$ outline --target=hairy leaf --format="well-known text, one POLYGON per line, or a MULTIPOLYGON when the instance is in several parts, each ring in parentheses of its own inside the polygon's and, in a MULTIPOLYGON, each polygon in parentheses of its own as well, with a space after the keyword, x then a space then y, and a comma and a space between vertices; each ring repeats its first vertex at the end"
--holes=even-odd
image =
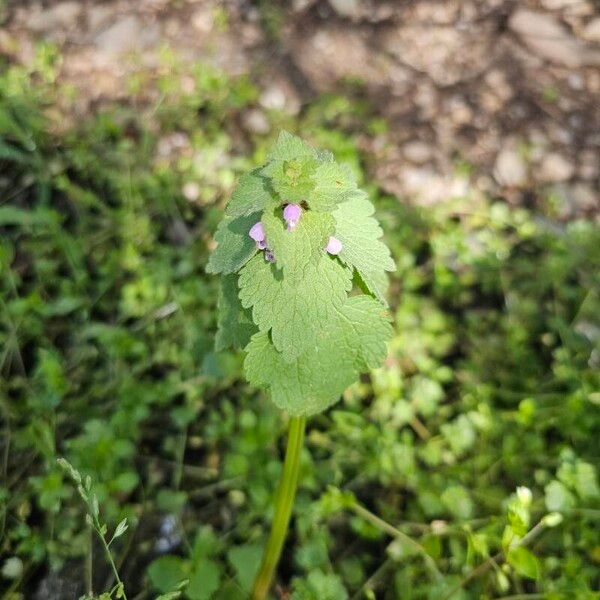
POLYGON ((227 274, 237 272, 252 256, 257 251, 254 241, 249 237, 248 233, 252 225, 260 219, 260 213, 255 212, 249 215, 234 217, 225 216, 219 225, 215 237, 217 246, 210 256, 206 270, 210 273, 220 273, 227 274))
POLYGON ((367 296, 355 296, 350 298, 337 310, 326 328, 321 329, 315 336, 314 345, 306 352, 291 362, 287 362, 272 342, 267 332, 262 331, 254 335, 246 349, 245 372, 249 381, 258 386, 265 387, 270 391, 272 400, 277 406, 293 415, 310 415, 324 410, 337 401, 345 389, 367 368, 378 366, 386 354, 386 342, 392 332, 387 316, 378 302, 367 296))
POLYGON ((218 352, 231 347, 242 349, 246 346, 250 339, 257 329, 253 322, 250 311, 242 308, 238 295, 238 276, 234 274, 222 276, 219 296, 218 309, 218 329, 215 341, 215 347, 218 352))
POLYGON ((387 247, 380 239, 383 233, 379 225, 373 216, 374 208, 364 192, 356 192, 352 198, 339 206, 333 213, 336 223, 335 235, 343 244, 342 250, 339 254, 339 258, 350 267, 354 267, 358 272, 367 289, 381 301, 385 303, 385 295, 387 287, 387 276, 385 272, 395 270, 395 264, 387 247))
POLYGON ((273 193, 269 180, 261 174, 261 169, 259 168, 251 171, 240 178, 239 182, 232 195, 226 209, 226 215, 233 217, 237 217, 263 211, 269 205, 277 203, 277 199, 273 193))
POLYGON ((307 198, 315 186, 315 182, 313 176, 318 165, 317 159, 313 156, 299 156, 289 159, 280 159, 271 161, 261 172, 270 178, 273 187, 283 200, 287 201, 300 202, 307 198))
POLYGON ((286 131, 282 131, 279 135, 277 140, 271 149, 268 155, 268 161, 282 161, 289 160, 300 157, 317 157, 317 152, 310 146, 300 138, 286 131))
POLYGON ((316 262, 310 262, 302 269, 283 273, 261 255, 254 257, 241 272, 239 282, 241 303, 244 308, 252 307, 253 319, 261 331, 271 331, 273 342, 278 351, 282 352, 285 360, 292 360, 314 345, 315 336, 322 330, 327 328, 336 311, 343 303, 351 286, 351 272, 334 259, 325 254, 316 262))
POLYGON ((312 178, 314 182, 314 187, 307 198, 310 208, 316 211, 333 211, 339 204, 348 200, 356 189, 356 183, 350 171, 335 162, 324 162, 317 167, 312 178))
POLYGON ((318 262, 324 255, 328 237, 334 232, 334 220, 331 214, 325 213, 319 213, 308 211, 303 213, 293 231, 288 231, 286 225, 281 216, 281 209, 264 212, 262 220, 265 230, 268 247, 272 250, 276 258, 276 268, 282 268, 291 273, 301 272, 309 262, 318 262))

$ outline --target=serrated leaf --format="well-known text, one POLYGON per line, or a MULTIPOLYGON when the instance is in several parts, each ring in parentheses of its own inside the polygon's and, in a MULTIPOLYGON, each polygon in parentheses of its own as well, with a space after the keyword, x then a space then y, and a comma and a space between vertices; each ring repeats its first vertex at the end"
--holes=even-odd
POLYGON ((248 236, 249 229, 260 219, 260 213, 255 212, 249 215, 234 217, 225 216, 219 225, 215 234, 216 247, 210 257, 206 269, 208 273, 217 273, 228 274, 237 272, 256 252, 255 242, 248 236))
POLYGON ((371 297, 362 295, 349 298, 334 314, 327 325, 314 334, 311 349, 289 364, 274 345, 266 331, 255 334, 246 350, 245 370, 248 380, 255 385, 268 388, 273 401, 277 406, 293 415, 310 415, 324 410, 337 401, 345 389, 366 369, 379 366, 387 352, 386 343, 392 332, 389 319, 378 302, 371 297))
POLYGON ((237 186, 233 192, 230 200, 226 208, 226 215, 233 217, 237 217, 251 214, 257 212, 262 212, 267 206, 278 202, 273 193, 269 180, 261 174, 261 168, 257 168, 241 176, 237 186))
POLYGON ((313 176, 318 166, 318 162, 316 158, 312 156, 299 156, 292 158, 281 160, 272 160, 261 172, 269 178, 274 189, 284 201, 300 202, 308 198, 315 185, 313 176))
POLYGON ((318 211, 333 211, 339 204, 349 200, 357 188, 356 183, 350 171, 335 162, 325 162, 317 166, 312 178, 314 182, 314 187, 307 197, 307 201, 311 209, 318 211))
POLYGON ((339 206, 333 213, 336 224, 335 235, 343 244, 339 257, 345 264, 356 269, 367 287, 381 302, 385 303, 385 296, 388 280, 386 271, 394 271, 396 267, 388 248, 380 239, 384 233, 373 215, 374 207, 363 192, 357 192, 348 200, 339 206))
POLYGON ((390 317, 388 313, 380 304, 367 295, 351 296, 343 306, 340 312, 340 317, 344 323, 346 340, 349 345, 354 348, 357 356, 357 364, 360 370, 378 368, 387 355, 386 341, 391 337, 393 332, 390 322, 390 317))
POLYGON ((293 231, 288 231, 280 208, 273 211, 266 211, 263 215, 262 220, 264 227, 268 246, 276 258, 275 267, 283 268, 292 272, 299 272, 304 269, 309 262, 318 262, 325 253, 324 249, 327 244, 328 237, 333 234, 334 222, 332 215, 325 213, 319 213, 308 211, 304 211, 293 231))
POLYGON ((336 260, 323 253, 318 262, 310 262, 301 270, 286 273, 285 275, 261 255, 255 256, 240 272, 239 284, 241 305, 245 308, 252 308, 253 320, 261 331, 270 331, 274 345, 287 361, 292 360, 314 345, 314 341, 319 332, 327 328, 337 309, 342 305, 351 286, 351 273, 336 260))
POLYGON ((338 400, 342 392, 354 380, 355 374, 351 361, 335 359, 332 354, 327 355, 328 351, 334 350, 330 344, 323 348, 323 360, 320 353, 307 353, 291 363, 286 362, 272 343, 267 332, 260 332, 255 334, 247 348, 247 355, 244 365, 247 379, 254 385, 267 388, 275 405, 293 415, 310 415, 323 411, 338 400))
POLYGON ((272 147, 268 155, 268 161, 281 161, 290 160, 299 157, 317 157, 317 152, 310 146, 300 138, 284 130, 285 131, 281 131, 276 142, 272 147))
POLYGON ((250 311, 242 307, 238 294, 238 275, 229 273, 221 278, 218 306, 218 329, 215 340, 215 348, 217 352, 224 350, 231 347, 243 349, 257 329, 252 320, 252 316, 250 311))

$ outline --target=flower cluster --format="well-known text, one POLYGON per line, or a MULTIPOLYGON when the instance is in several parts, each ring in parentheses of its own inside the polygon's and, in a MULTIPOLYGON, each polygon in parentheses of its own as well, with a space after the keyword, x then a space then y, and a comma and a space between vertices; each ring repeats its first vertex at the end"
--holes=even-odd
MULTIPOLYGON (((268 247, 263 224, 259 221, 252 226, 249 231, 249 237, 256 242, 257 249, 265 251, 265 259, 270 262, 275 262, 275 258, 273 253, 268 247)), ((283 217, 286 222, 288 231, 293 231, 301 218, 302 212, 301 206, 297 204, 287 204, 283 211, 283 217)), ((338 255, 341 251, 343 246, 341 241, 330 235, 325 251, 332 255, 338 255)))

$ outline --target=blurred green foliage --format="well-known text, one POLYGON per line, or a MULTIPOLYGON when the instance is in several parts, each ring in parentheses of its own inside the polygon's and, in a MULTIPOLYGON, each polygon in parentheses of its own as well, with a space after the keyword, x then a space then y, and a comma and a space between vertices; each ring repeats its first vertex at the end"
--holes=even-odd
MULTIPOLYGON (((246 598, 272 513, 272 495, 281 467, 281 436, 286 427, 277 411, 241 378, 241 355, 214 352, 216 283, 203 273, 213 233, 238 175, 260 162, 279 127, 292 128, 350 165, 364 181, 358 138, 383 132, 386 126, 352 87, 346 95, 316 98, 297 119, 270 110, 270 135, 249 135, 239 126, 243 111, 257 106, 258 89, 248 78, 233 79, 205 66, 186 68, 194 89, 178 84, 184 68, 168 55, 169 75, 157 81, 131 81, 132 94, 150 84, 160 91, 160 100, 149 107, 111 106, 70 125, 54 114, 71 96, 56 82, 54 50, 42 46, 33 68, 7 66, 0 78, 0 410, 2 415, 0 501, 0 566, 4 598, 31 598, 42 585, 73 586, 51 597, 74 597, 87 591, 82 568, 93 549, 92 585, 97 592, 112 588, 109 570, 88 531, 76 490, 55 460, 62 456, 93 481, 102 519, 111 529, 127 517, 130 529, 111 546, 129 597, 246 598)), ((396 331, 387 364, 347 391, 341 404, 310 422, 293 528, 279 573, 279 590, 289 590, 294 600, 488 598, 516 595, 554 600, 598 598, 600 579, 600 491, 598 485, 600 378, 600 233, 592 222, 557 223, 473 191, 439 206, 419 210, 367 184, 398 266, 390 293, 396 331)))

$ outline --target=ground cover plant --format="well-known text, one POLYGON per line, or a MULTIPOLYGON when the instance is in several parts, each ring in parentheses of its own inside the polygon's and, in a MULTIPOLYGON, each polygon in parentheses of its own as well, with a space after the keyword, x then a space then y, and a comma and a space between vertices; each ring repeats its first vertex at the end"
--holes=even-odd
MULTIPOLYGON (((368 183, 369 157, 359 151, 359 137, 385 127, 352 84, 344 95, 315 98, 296 120, 275 111, 269 114, 271 133, 248 137, 239 129, 239 112, 256 104, 256 90, 249 79, 231 79, 203 65, 192 71, 194 89, 184 92, 171 77, 159 81, 165 99, 151 107, 108 106, 83 122, 65 125, 52 110, 69 102, 69 93, 55 84, 52 49, 41 47, 35 69, 5 68, 0 80, 0 408, 2 412, 0 503, 1 590, 4 598, 71 598, 121 592, 98 534, 104 535, 127 598, 248 598, 273 518, 273 497, 280 474, 287 421, 261 388, 263 381, 244 379, 243 352, 214 348, 215 336, 222 347, 231 342, 218 333, 218 280, 206 272, 226 205, 244 174, 265 163, 279 128, 297 131, 315 147, 329 149, 374 203, 396 266, 387 294, 393 329, 385 362, 346 389, 338 403, 309 420, 299 466, 299 491, 272 594, 304 600, 356 598, 514 598, 585 599, 598 597, 600 492, 597 478, 599 417, 598 229, 591 221, 558 222, 540 190, 537 214, 485 195, 475 187, 437 207, 416 208, 368 183), (83 503, 72 473, 82 478, 86 497, 98 502, 83 503)), ((304 207, 293 232, 277 210, 282 233, 297 233, 312 210, 304 207)), ((335 259, 319 245, 323 258, 342 262, 347 240, 333 231, 342 248, 335 259)), ((249 235, 253 219, 244 233, 249 248, 271 269, 249 235)), ((276 262, 286 256, 269 247, 269 226, 265 223, 266 242, 276 262)), ((469 166, 457 160, 457 167, 469 181, 469 166)))

